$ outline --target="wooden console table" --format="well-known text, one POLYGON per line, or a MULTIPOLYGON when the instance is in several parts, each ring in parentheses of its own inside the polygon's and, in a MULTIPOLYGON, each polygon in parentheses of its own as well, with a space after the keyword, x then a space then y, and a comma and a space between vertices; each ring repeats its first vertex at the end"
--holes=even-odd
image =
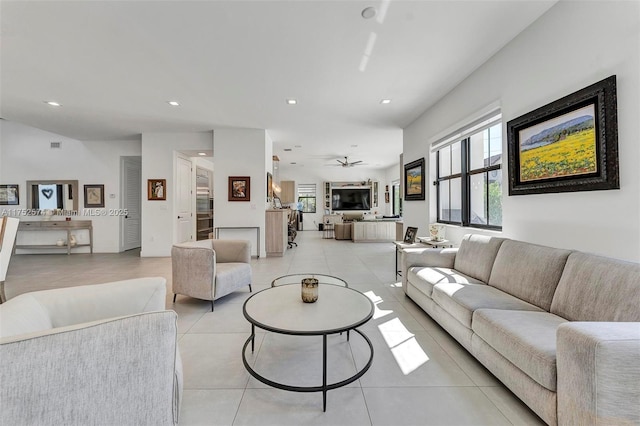
POLYGON ((27 245, 21 244, 16 244, 14 249, 66 249, 68 255, 71 254, 71 249, 81 247, 90 247, 90 253, 93 253, 93 246, 92 223, 91 219, 71 221, 20 221, 18 228, 18 232, 23 231, 66 231, 67 236, 66 240, 68 244, 61 246, 54 244, 31 244, 27 245), (89 244, 80 244, 70 246, 69 243, 71 232, 76 230, 88 230, 89 234, 89 244))

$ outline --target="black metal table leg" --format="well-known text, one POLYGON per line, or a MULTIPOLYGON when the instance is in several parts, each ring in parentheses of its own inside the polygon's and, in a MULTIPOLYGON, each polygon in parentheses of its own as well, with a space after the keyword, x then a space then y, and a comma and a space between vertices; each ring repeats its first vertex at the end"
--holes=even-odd
POLYGON ((326 412, 326 408, 327 386, 327 336, 325 333, 323 336, 323 412, 326 412))
POLYGON ((252 353, 254 352, 254 348, 255 334, 255 326, 256 325, 252 324, 251 337, 251 347, 252 353))

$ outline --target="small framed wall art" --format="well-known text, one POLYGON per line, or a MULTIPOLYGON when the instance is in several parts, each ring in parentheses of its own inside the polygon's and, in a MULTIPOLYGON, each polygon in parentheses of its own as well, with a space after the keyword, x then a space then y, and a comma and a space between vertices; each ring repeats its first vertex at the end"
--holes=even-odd
POLYGON ((246 176, 230 176, 228 183, 228 201, 250 201, 250 177, 246 176))
POLYGON ((273 177, 271 173, 267 171, 267 202, 271 202, 273 198, 274 194, 273 187, 273 177))
POLYGON ((425 185, 424 181, 425 177, 425 162, 424 158, 420 159, 404 165, 404 199, 408 201, 413 200, 425 200, 425 185))
POLYGON ((8 184, 10 185, 0 185, 0 205, 19 205, 19 189, 18 185, 8 184))
POLYGON ((167 192, 166 183, 166 179, 148 179, 148 200, 166 200, 166 190, 167 192))
POLYGON ((84 208, 105 208, 104 185, 100 184, 89 184, 84 186, 84 208))

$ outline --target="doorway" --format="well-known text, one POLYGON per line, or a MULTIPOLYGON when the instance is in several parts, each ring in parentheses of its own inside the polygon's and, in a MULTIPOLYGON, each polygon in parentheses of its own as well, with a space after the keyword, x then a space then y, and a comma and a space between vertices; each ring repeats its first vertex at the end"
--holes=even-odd
POLYGON ((121 199, 120 204, 124 214, 120 216, 120 252, 135 249, 141 247, 141 198, 142 194, 141 165, 141 156, 122 156, 120 165, 121 199))
POLYGON ((193 206, 194 202, 193 193, 194 182, 192 176, 192 163, 190 159, 178 156, 176 160, 176 201, 177 219, 176 228, 177 232, 176 237, 176 243, 181 243, 189 241, 194 241, 193 206))

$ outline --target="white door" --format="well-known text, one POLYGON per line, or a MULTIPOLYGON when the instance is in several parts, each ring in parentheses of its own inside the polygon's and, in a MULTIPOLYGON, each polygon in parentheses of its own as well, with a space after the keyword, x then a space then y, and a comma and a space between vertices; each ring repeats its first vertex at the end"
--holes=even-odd
POLYGON ((193 229, 193 194, 192 171, 192 164, 190 160, 178 156, 177 161, 176 201, 177 219, 177 243, 195 240, 193 229))
POLYGON ((122 193, 121 203, 124 215, 121 216, 121 251, 129 250, 141 247, 141 189, 142 185, 141 178, 141 157, 122 157, 121 162, 121 183, 122 193))

